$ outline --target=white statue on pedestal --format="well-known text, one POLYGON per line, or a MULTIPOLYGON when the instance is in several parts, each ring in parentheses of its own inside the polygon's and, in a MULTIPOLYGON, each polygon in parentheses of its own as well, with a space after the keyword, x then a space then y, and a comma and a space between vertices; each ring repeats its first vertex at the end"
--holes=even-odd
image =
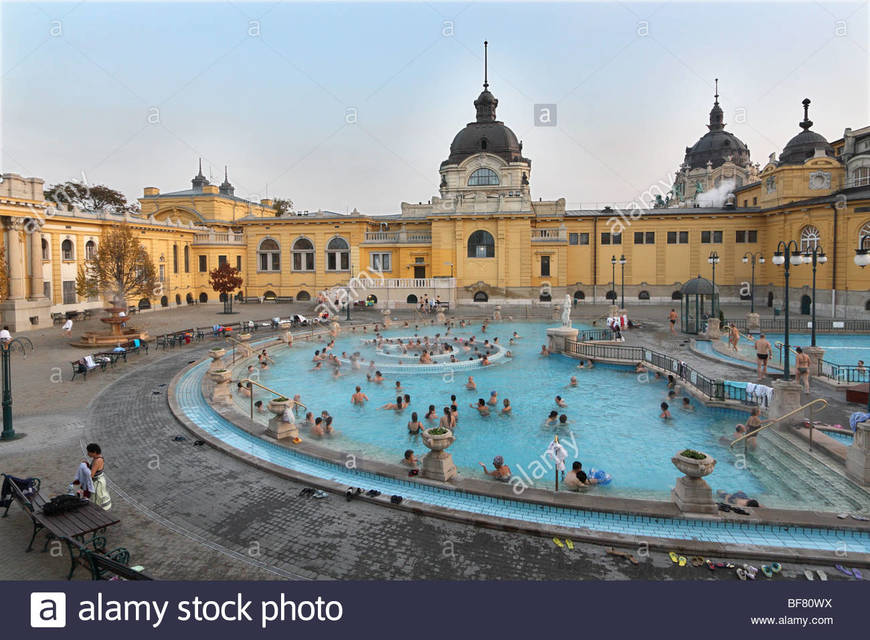
POLYGON ((569 294, 565 294, 562 306, 561 320, 562 322, 562 327, 571 328, 572 326, 570 315, 571 313, 571 298, 569 294))

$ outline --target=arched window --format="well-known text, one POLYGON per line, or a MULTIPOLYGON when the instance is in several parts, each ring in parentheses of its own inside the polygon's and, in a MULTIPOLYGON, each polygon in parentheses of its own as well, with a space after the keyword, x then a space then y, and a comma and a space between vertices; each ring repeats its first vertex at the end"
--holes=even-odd
POLYGON ((801 253, 818 247, 820 240, 820 234, 818 229, 813 226, 806 226, 801 230, 800 239, 800 247, 801 253))
POLYGON ((415 304, 419 301, 418 300, 417 296, 414 294, 409 294, 406 299, 406 302, 410 304, 415 304))
POLYGON ((470 176, 468 180, 468 186, 492 186, 499 185, 499 179, 497 173, 491 169, 487 168, 481 168, 474 171, 470 176))
POLYGON ((340 237, 334 237, 328 242, 326 253, 327 262, 326 271, 350 271, 350 266, 349 260, 350 258, 349 246, 346 240, 340 237))
POLYGON ((852 184, 849 186, 865 186, 870 185, 870 167, 858 167, 852 173, 852 184))
POLYGON ((608 300, 615 300, 617 299, 617 295, 616 291, 611 289, 612 290, 607 291, 605 298, 608 300))
POLYGON ((138 303, 138 308, 141 309, 149 309, 151 308, 151 304, 149 299, 147 298, 142 298, 138 303))
POLYGON ((678 290, 676 290, 672 292, 671 300, 681 300, 682 298, 682 292, 678 290))
POLYGON ((190 262, 189 258, 190 258, 189 246, 185 244, 184 249, 184 269, 185 273, 190 273, 190 262))
POLYGON ((192 294, 191 293, 187 293, 186 296, 186 302, 187 304, 191 304, 194 303, 194 298, 192 294))
POLYGON ((96 243, 92 240, 88 240, 85 246, 86 259, 93 259, 95 254, 96 248, 96 243))
POLYGON ((271 291, 266 291, 263 295, 263 299, 266 300, 275 300, 276 296, 275 292, 271 291))
POLYGON ((870 249, 870 222, 866 222, 861 228, 859 232, 859 247, 861 248, 870 249))
POLYGON ((292 265, 293 271, 314 271, 315 267, 315 260, 314 247, 311 241, 303 237, 298 239, 293 243, 292 254, 292 265))
POLYGON ((488 296, 485 292, 481 291, 479 291, 474 294, 473 299, 474 302, 487 302, 488 300, 488 296))
POLYGON ((199 298, 199 302, 202 303, 207 303, 208 301, 208 295, 204 292, 200 294, 199 298))
POLYGON ((50 260, 50 246, 48 241, 44 237, 41 239, 42 255, 42 260, 50 260))
POLYGON ((164 296, 161 297, 160 301, 161 307, 167 307, 168 305, 168 297, 164 295, 164 296))
POLYGON ((585 300, 585 294, 582 290, 578 290, 574 292, 573 297, 576 300, 585 300))
POLYGON ((180 305, 181 303, 181 298, 180 294, 176 294, 175 299, 175 303, 176 305, 180 305))
POLYGON ((179 259, 178 248, 177 244, 173 244, 173 273, 178 273, 179 269, 179 259))
POLYGON ((494 238, 489 232, 482 230, 474 231, 469 237, 467 243, 468 257, 473 258, 493 258, 495 254, 494 247, 494 238))
POLYGON ((297 301, 310 301, 311 297, 308 291, 302 290, 297 293, 296 298, 297 301))
POLYGON ((648 291, 644 290, 643 290, 639 292, 638 297, 639 300, 650 300, 650 295, 648 291))
POLYGON ((62 259, 65 261, 74 261, 74 247, 73 243, 70 239, 66 239, 61 243, 62 259))
POLYGON ((259 271, 280 271, 280 248, 278 243, 274 240, 270 238, 263 239, 258 248, 258 257, 259 271))

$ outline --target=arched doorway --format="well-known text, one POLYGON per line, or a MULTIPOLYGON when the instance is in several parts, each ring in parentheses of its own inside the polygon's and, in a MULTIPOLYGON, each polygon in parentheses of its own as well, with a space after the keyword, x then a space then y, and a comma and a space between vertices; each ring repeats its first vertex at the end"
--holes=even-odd
POLYGON ((180 305, 181 303, 181 298, 180 294, 176 294, 175 297, 175 303, 176 305, 180 305))
POLYGON ((578 290, 574 292, 573 297, 575 301, 581 300, 585 300, 585 294, 582 290, 578 290))
POLYGON ((644 290, 643 290, 639 292, 638 297, 639 300, 650 300, 650 295, 648 291, 644 290))
POLYGON ((774 295, 772 291, 768 291, 767 302, 767 306, 772 308, 774 300, 774 295))
POLYGON ((201 293, 199 297, 199 301, 200 303, 204 303, 208 302, 208 295, 204 292, 202 293, 201 293))
POLYGON ((671 300, 682 300, 682 292, 678 290, 676 290, 672 292, 671 300))
POLYGON ((406 302, 410 304, 415 304, 419 301, 418 300, 417 296, 414 294, 409 294, 406 299, 406 302))
POLYGON ((266 300, 271 301, 275 300, 276 296, 275 292, 271 291, 266 291, 263 295, 263 299, 266 300))
POLYGON ((151 308, 151 304, 149 299, 145 298, 139 300, 138 305, 137 305, 139 309, 149 309, 151 308))
POLYGON ((617 299, 617 295, 616 291, 611 289, 606 293, 605 298, 608 300, 615 300, 617 299))
POLYGON ((474 302, 488 302, 488 294, 482 291, 479 291, 474 294, 473 299, 474 302))
POLYGON ((310 301, 311 298, 309 292, 302 290, 297 293, 296 298, 297 301, 310 301))
POLYGON ((812 299, 810 296, 805 294, 801 297, 801 301, 800 305, 801 309, 801 315, 810 315, 811 311, 812 299))
POLYGON ((164 295, 164 296, 161 297, 160 302, 161 307, 167 307, 168 305, 168 297, 164 295))
POLYGON ((187 304, 191 304, 195 301, 193 296, 191 293, 187 293, 186 298, 186 302, 187 304))

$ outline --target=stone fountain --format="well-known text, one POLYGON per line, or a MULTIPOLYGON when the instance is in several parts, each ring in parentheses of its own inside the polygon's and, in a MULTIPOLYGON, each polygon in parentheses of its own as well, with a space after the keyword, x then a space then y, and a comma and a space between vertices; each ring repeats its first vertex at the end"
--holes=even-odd
POLYGON ((135 339, 145 341, 149 339, 148 333, 129 326, 122 326, 129 322, 129 316, 121 316, 120 314, 127 311, 126 307, 112 306, 104 309, 109 315, 99 319, 104 323, 110 326, 110 332, 106 333, 96 332, 85 332, 77 343, 73 343, 73 346, 89 348, 98 347, 112 347, 127 343, 135 339))

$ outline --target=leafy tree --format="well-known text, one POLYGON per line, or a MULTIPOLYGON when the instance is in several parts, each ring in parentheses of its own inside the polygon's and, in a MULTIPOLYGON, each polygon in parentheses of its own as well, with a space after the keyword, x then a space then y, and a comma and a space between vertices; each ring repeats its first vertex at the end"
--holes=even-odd
POLYGON ((292 200, 288 199, 280 199, 280 198, 273 201, 273 208, 277 217, 280 217, 288 214, 292 212, 293 206, 292 200))
POLYGON ((76 292, 83 297, 102 296, 110 300, 117 307, 126 307, 126 300, 131 297, 149 298, 154 295, 159 283, 155 267, 146 249, 134 235, 132 230, 127 224, 118 224, 106 229, 94 254, 79 267, 76 283, 76 292))
POLYGON ((225 262, 209 272, 209 283, 216 292, 223 294, 224 300, 224 313, 232 313, 232 292, 241 287, 243 280, 239 275, 240 271, 226 262, 225 262))
POLYGON ((132 213, 140 211, 138 203, 128 203, 126 197, 120 192, 104 185, 88 185, 71 181, 65 183, 52 185, 44 193, 46 200, 58 204, 63 204, 71 206, 76 206, 83 210, 94 211, 101 211, 118 215, 128 212, 132 213))

